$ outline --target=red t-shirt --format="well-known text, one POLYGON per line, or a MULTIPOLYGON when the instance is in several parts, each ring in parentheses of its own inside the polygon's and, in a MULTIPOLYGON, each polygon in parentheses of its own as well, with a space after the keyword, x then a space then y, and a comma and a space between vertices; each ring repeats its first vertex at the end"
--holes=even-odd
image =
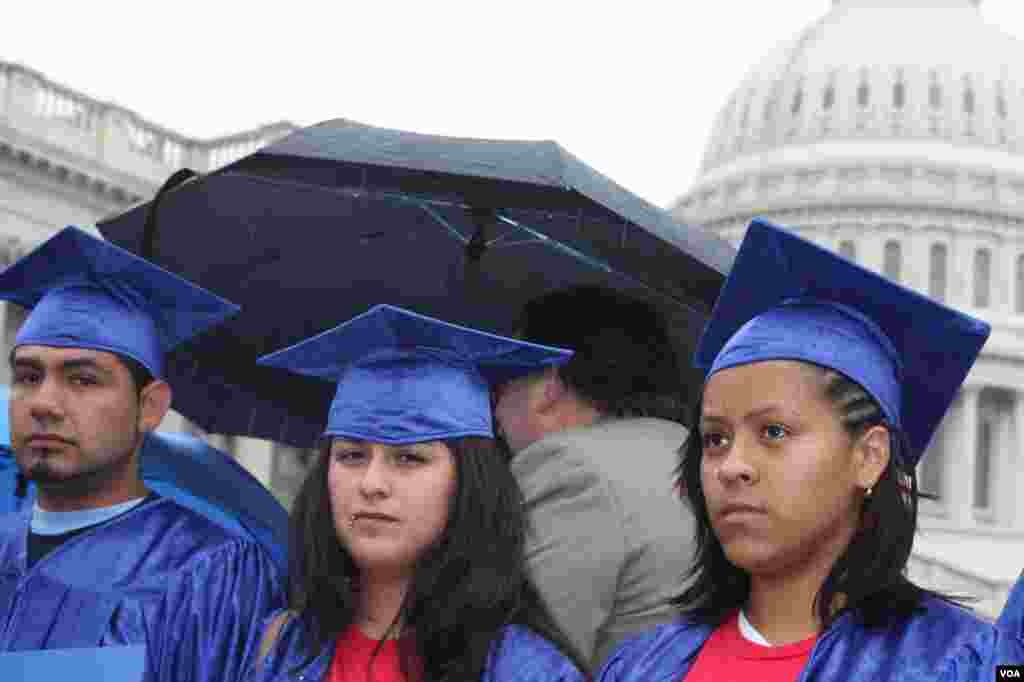
POLYGON ((744 639, 739 628, 739 613, 738 611, 714 631, 705 643, 685 678, 685 682, 750 682, 754 680, 761 682, 794 682, 799 676, 807 662, 816 640, 816 636, 791 644, 779 646, 764 646, 744 639))
POLYGON ((398 640, 375 640, 366 636, 354 623, 337 641, 335 654, 324 682, 407 682, 401 671, 398 640), (374 657, 373 653, 379 644, 381 648, 374 657))

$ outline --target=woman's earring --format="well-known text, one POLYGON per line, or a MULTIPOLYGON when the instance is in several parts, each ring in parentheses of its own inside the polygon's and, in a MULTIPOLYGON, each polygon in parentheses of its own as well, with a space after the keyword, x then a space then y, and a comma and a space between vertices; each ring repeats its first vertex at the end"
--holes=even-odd
POLYGON ((866 490, 865 494, 865 498, 870 498, 872 494, 873 490, 873 486, 869 486, 866 490))

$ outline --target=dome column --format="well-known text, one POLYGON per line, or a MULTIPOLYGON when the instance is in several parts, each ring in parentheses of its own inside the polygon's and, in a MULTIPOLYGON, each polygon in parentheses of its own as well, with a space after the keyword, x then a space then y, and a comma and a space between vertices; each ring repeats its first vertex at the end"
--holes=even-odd
POLYGON ((951 434, 950 442, 956 446, 951 449, 949 458, 950 474, 946 491, 949 500, 948 509, 951 520, 958 525, 966 525, 975 523, 973 518, 975 463, 979 422, 978 406, 980 389, 976 386, 965 385, 961 390, 954 407, 954 417, 951 421, 951 434))

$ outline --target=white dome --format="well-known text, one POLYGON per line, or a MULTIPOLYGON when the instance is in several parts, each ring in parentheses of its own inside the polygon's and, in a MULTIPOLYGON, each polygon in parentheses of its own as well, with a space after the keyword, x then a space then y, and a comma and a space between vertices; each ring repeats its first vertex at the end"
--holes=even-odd
POLYGON ((1000 152, 996 158, 985 157, 983 164, 1020 168, 1024 143, 1024 54, 1024 44, 983 20, 976 0, 836 0, 828 13, 761 61, 747 76, 719 114, 705 155, 698 186, 744 170, 735 163, 747 157, 754 166, 765 162, 765 152, 788 146, 838 141, 856 142, 855 154, 863 158, 866 140, 900 140, 930 143, 885 153, 936 158, 935 142, 945 147, 955 146, 954 158, 963 163, 964 145, 1000 152))

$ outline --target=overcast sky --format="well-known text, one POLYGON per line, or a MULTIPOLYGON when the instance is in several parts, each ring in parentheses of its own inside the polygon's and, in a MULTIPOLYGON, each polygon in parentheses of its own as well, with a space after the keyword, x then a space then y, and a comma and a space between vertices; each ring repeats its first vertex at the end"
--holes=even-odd
MULTIPOLYGON (((301 0, 267 3, 220 0, 159 2, 7 0, 4 4, 0 59, 22 63, 90 96, 116 102, 161 125, 192 136, 211 137, 283 119, 305 125, 340 116, 368 124, 432 133, 496 138, 553 139, 607 175, 654 203, 666 205, 692 184, 714 116, 747 71, 766 53, 829 10, 833 0, 630 0, 626 2, 563 0, 392 2, 316 2, 301 0)), ((987 21, 1024 40, 1024 4, 1019 0, 983 0, 980 10, 987 21)))

